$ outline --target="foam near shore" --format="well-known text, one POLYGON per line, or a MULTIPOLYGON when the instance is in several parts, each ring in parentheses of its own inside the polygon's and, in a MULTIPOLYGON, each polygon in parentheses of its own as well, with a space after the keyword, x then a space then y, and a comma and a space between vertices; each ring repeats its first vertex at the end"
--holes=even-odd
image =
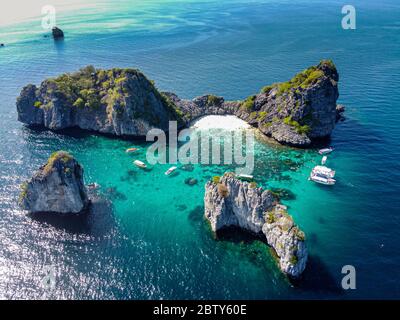
POLYGON ((245 121, 233 115, 209 115, 198 119, 191 123, 191 127, 202 130, 213 129, 217 129, 232 130, 230 131, 241 129, 248 129, 252 127, 245 121))

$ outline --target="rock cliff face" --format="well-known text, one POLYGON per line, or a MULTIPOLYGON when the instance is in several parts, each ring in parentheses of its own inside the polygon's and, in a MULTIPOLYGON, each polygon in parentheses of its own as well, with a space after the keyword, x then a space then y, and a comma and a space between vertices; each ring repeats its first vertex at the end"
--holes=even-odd
POLYGON ((136 70, 128 69, 97 70, 92 67, 87 67, 74 74, 65 74, 57 78, 44 81, 39 88, 33 85, 26 86, 17 100, 18 117, 20 121, 29 125, 37 125, 56 130, 72 127, 117 135, 144 136, 150 128, 168 129, 168 120, 175 120, 179 122, 180 127, 189 125, 192 120, 205 115, 235 115, 261 130, 265 134, 284 144, 301 147, 306 147, 315 139, 329 136, 334 128, 337 119, 336 102, 339 94, 337 85, 339 78, 336 68, 331 61, 322 61, 319 65, 311 67, 298 74, 289 81, 264 87, 260 93, 249 97, 243 101, 226 101, 221 97, 206 95, 190 100, 181 99, 173 93, 160 93, 143 74, 136 70))
POLYGON ((85 210, 89 204, 86 187, 83 182, 83 169, 71 155, 65 152, 61 151, 53 154, 45 165, 41 167, 39 171, 29 180, 23 184, 20 196, 19 203, 22 209, 32 213, 36 213, 47 212, 64 214, 71 213, 79 213, 85 210))
POLYGON ((211 224, 211 228, 215 232, 227 227, 238 227, 262 236, 265 240, 274 250, 278 256, 280 269, 286 274, 294 278, 299 277, 305 268, 308 255, 305 243, 305 234, 295 224, 292 218, 287 212, 285 207, 279 204, 272 192, 255 187, 252 183, 244 182, 237 179, 233 173, 227 173, 222 177, 218 183, 211 181, 206 184, 205 191, 205 216, 211 224))
POLYGON ((143 74, 136 70, 128 69, 97 70, 92 67, 87 67, 74 74, 65 74, 57 78, 44 81, 40 86, 30 85, 24 87, 17 101, 18 120, 32 126, 41 126, 54 130, 59 130, 73 127, 120 136, 126 135, 137 136, 145 136, 148 131, 153 128, 168 129, 168 120, 178 120, 179 116, 173 106, 154 86, 143 74))
POLYGON ((339 78, 336 68, 331 61, 321 61, 319 65, 311 67, 298 74, 289 81, 264 87, 260 93, 249 97, 243 101, 232 101, 226 102, 223 98, 210 95, 199 97, 192 100, 183 100, 170 93, 165 93, 169 98, 182 111, 184 120, 188 123, 201 115, 208 115, 215 114, 220 115, 231 114, 235 115, 261 130, 265 134, 283 144, 301 147, 306 147, 315 139, 329 136, 335 127, 337 115, 336 104, 339 95, 337 85, 339 78))

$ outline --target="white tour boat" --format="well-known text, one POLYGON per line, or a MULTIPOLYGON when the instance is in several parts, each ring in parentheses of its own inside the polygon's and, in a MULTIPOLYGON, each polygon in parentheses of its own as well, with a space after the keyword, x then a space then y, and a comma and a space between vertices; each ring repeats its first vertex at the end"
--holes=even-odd
POLYGON ((317 175, 318 174, 311 174, 309 179, 317 183, 327 185, 334 185, 336 182, 336 180, 332 178, 329 178, 317 175))
POLYGON ((139 160, 135 160, 133 163, 138 167, 143 168, 147 168, 146 164, 139 160))
POLYGON ((317 175, 318 175, 322 177, 330 178, 334 178, 336 172, 330 168, 323 166, 317 165, 312 169, 312 173, 310 174, 317 175))
POLYGON ((242 174, 238 174, 237 177, 239 179, 247 181, 251 181, 253 180, 253 176, 252 175, 242 174))
POLYGON ((321 155, 323 155, 331 153, 333 150, 334 152, 334 148, 332 147, 327 147, 329 148, 324 148, 319 150, 318 153, 321 155))

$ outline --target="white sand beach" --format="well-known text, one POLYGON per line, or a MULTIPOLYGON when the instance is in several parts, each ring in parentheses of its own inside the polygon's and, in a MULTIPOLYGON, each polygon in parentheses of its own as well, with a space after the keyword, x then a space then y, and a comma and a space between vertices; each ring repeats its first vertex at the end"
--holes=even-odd
POLYGON ((233 115, 208 115, 210 116, 205 116, 198 119, 191 123, 191 127, 202 130, 213 129, 235 130, 240 129, 248 129, 252 127, 249 124, 243 120, 233 115))

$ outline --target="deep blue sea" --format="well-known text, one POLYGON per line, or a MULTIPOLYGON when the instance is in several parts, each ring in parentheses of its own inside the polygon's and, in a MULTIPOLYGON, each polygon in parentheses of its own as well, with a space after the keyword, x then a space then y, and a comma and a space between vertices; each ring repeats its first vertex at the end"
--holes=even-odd
POLYGON ((41 17, 10 25, 0 25, 0 69, 0 298, 17 299, 49 298, 66 299, 341 299, 400 298, 400 89, 400 4, 397 0, 351 1, 357 11, 357 30, 343 30, 341 25, 343 1, 239 1, 119 1, 86 2, 71 11, 61 11, 56 22, 65 32, 65 40, 55 43, 41 27, 41 17), (44 79, 91 64, 97 67, 135 67, 144 72, 162 90, 173 91, 185 99, 211 92, 229 99, 243 99, 268 84, 286 80, 307 67, 318 63, 322 59, 333 59, 340 74, 340 102, 346 106, 346 121, 337 125, 330 142, 336 149, 327 163, 337 171, 337 184, 332 187, 316 185, 306 180, 311 168, 321 160, 316 150, 299 150, 257 141, 255 151, 256 165, 254 174, 258 183, 265 187, 287 189, 290 196, 283 200, 296 221, 306 233, 310 259, 302 280, 294 285, 282 275, 264 244, 243 234, 235 234, 216 240, 203 218, 204 185, 211 176, 223 174, 227 167, 195 165, 193 171, 180 170, 178 175, 166 178, 163 173, 169 166, 156 166, 146 173, 133 167, 132 158, 124 152, 127 147, 138 145, 142 149, 135 157, 144 160, 145 144, 88 134, 65 134, 31 130, 17 121, 15 101, 22 87, 29 83, 39 84, 44 79), (17 207, 19 187, 53 152, 60 149, 70 151, 84 166, 86 182, 99 182, 103 194, 113 204, 91 215, 71 220, 58 218, 42 219, 29 217, 17 207), (345 264, 356 267, 356 290, 341 290, 342 268, 345 264), (49 265, 55 273, 55 288, 50 290, 42 284, 49 265), (184 183, 186 178, 196 178, 199 183, 193 187, 184 183))

